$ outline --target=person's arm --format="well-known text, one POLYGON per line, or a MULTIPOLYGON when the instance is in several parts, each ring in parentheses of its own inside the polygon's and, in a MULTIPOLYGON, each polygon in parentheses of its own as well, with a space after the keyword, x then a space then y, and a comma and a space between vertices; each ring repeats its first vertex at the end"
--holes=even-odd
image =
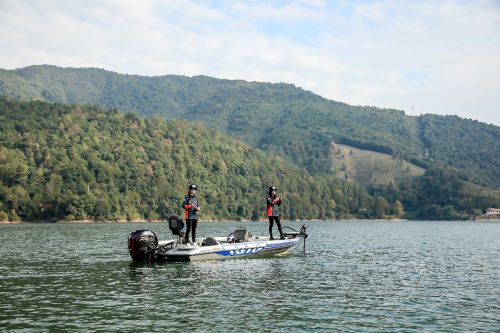
POLYGON ((183 202, 183 203, 182 207, 187 210, 188 208, 189 210, 192 206, 193 205, 189 205, 189 197, 186 197, 183 202))

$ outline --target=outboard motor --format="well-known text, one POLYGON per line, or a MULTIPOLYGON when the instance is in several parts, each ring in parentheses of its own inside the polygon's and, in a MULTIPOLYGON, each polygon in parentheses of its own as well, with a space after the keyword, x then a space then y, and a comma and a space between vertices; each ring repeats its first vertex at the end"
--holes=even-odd
POLYGON ((129 236, 128 243, 129 253, 132 258, 134 262, 141 261, 153 261, 155 258, 155 250, 158 245, 158 239, 155 233, 150 229, 142 229, 132 232, 129 236))

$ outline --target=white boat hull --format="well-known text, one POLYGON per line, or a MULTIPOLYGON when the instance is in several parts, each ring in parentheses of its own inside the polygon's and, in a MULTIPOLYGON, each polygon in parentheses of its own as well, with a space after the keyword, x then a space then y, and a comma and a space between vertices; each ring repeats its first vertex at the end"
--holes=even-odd
POLYGON ((299 243, 300 238, 291 238, 282 240, 260 240, 258 239, 247 242, 239 243, 227 243, 210 246, 188 247, 174 247, 166 251, 157 253, 157 259, 176 261, 184 261, 228 259, 250 257, 256 257, 280 254, 285 253, 299 243))
POLYGON ((155 233, 150 229, 140 229, 133 232, 129 235, 128 242, 129 253, 134 262, 141 261, 152 261, 156 260, 179 261, 210 260, 268 256, 285 253, 308 236, 306 229, 309 225, 303 225, 299 231, 289 227, 285 227, 292 231, 283 232, 281 239, 272 239, 268 237, 252 236, 246 228, 240 226, 232 233, 225 237, 215 237, 197 238, 194 244, 184 244, 185 234, 182 221, 174 214, 171 221, 171 230, 173 235, 180 236, 174 240, 159 241, 155 233))

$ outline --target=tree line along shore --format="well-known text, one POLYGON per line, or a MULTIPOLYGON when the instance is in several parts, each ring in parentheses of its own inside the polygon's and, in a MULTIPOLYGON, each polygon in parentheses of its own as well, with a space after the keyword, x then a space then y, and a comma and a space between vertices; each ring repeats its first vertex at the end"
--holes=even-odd
POLYGON ((436 219, 449 220, 466 219, 469 213, 500 205, 500 198, 495 195, 477 195, 465 189, 458 170, 440 167, 427 169, 425 174, 408 183, 383 185, 375 184, 365 187, 327 173, 311 173, 288 158, 265 152, 237 139, 226 137, 218 131, 190 121, 169 121, 157 116, 145 119, 134 113, 123 114, 120 110, 91 105, 52 103, 41 101, 24 102, 0 97, 0 220, 17 221, 77 220, 154 220, 165 219, 173 213, 178 212, 189 183, 197 183, 200 189, 198 193, 205 220, 260 220, 265 218, 265 198, 269 185, 276 186, 285 203, 281 209, 282 218, 287 220, 404 219, 436 219))

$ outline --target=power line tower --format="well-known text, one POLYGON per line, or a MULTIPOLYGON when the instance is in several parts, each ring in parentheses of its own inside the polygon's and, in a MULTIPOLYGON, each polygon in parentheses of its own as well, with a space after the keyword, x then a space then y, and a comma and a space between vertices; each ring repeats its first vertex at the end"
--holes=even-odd
POLYGON ((414 106, 412 106, 410 112, 411 116, 415 116, 415 113, 414 106))

